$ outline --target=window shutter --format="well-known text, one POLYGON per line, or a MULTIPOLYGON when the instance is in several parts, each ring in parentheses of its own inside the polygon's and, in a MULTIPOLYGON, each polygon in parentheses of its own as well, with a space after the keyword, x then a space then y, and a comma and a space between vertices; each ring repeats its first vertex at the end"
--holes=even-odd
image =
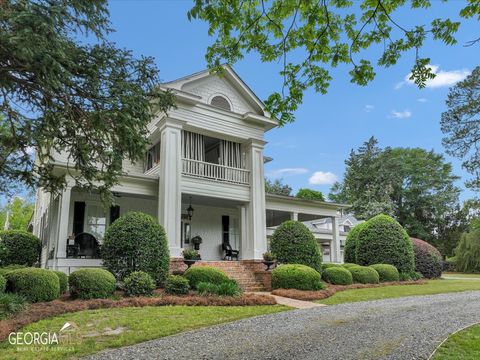
POLYGON ((110 224, 111 224, 120 217, 120 206, 116 205, 110 207, 110 224))
POLYGON ((83 232, 84 230, 85 207, 85 202, 74 202, 74 206, 73 225, 73 231, 74 235, 77 235, 83 232))

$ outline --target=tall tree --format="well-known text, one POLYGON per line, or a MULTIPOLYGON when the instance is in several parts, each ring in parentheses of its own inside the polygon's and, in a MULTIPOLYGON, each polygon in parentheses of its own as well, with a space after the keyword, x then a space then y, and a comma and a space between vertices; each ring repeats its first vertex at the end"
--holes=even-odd
POLYGON ((147 126, 156 110, 167 111, 173 103, 173 94, 162 92, 158 87, 158 71, 152 58, 144 57, 136 59, 129 50, 118 48, 105 38, 111 31, 106 0, 67 0, 61 1, 39 0, 5 0, 0 3, 0 192, 11 192, 11 184, 18 181, 31 187, 39 185, 49 191, 56 192, 64 186, 64 176, 55 172, 51 162, 51 155, 56 152, 66 152, 70 155, 65 166, 76 181, 77 186, 99 189, 102 195, 109 195, 108 189, 118 182, 118 178, 122 173, 122 159, 127 158, 133 162, 143 159, 146 144, 147 126), (35 159, 31 152, 37 150, 35 159))
POLYGON ((441 129, 444 134, 443 143, 448 154, 460 158, 464 160, 462 165, 467 171, 473 175, 473 179, 466 182, 466 186, 471 188, 477 191, 480 190, 480 124, 480 66, 477 66, 468 77, 451 88, 446 103, 448 110, 442 113, 441 120, 441 129))
POLYGON ((369 218, 377 213, 390 213, 405 227, 409 235, 433 242, 438 238, 439 232, 445 224, 446 218, 455 208, 458 203, 459 190, 453 183, 459 178, 452 174, 452 166, 444 160, 443 155, 417 148, 393 148, 379 149, 376 139, 372 138, 356 152, 352 151, 350 158, 346 160, 347 167, 343 182, 335 184, 332 190, 331 198, 335 200, 353 204, 353 213, 361 219, 369 218), (381 205, 372 207, 371 203, 381 205))
POLYGON ((265 192, 271 194, 281 195, 286 196, 291 196, 292 189, 288 184, 284 184, 281 179, 276 179, 273 181, 267 178, 265 178, 265 192))
POLYGON ((296 194, 295 196, 302 199, 313 200, 324 201, 324 197, 322 192, 306 188, 300 188, 296 194))
MULTIPOLYGON (((317 92, 326 93, 332 78, 329 69, 344 64, 350 65, 349 74, 352 82, 361 85, 367 85, 375 76, 374 65, 385 68, 395 65, 400 57, 407 52, 412 52, 415 56, 410 78, 420 87, 425 86, 426 81, 434 77, 429 58, 421 55, 421 48, 430 37, 449 45, 457 43, 454 37, 461 23, 448 19, 434 19, 427 26, 423 23, 406 26, 395 19, 395 11, 410 5, 409 12, 432 6, 430 0, 365 0, 361 1, 327 0, 275 0, 247 1, 195 0, 195 4, 188 14, 189 19, 201 19, 209 24, 208 34, 215 37, 215 42, 207 49, 206 58, 212 69, 221 71, 220 65, 224 62, 232 64, 241 59, 247 53, 257 52, 262 62, 282 63, 280 74, 284 78, 281 91, 274 92, 266 101, 267 108, 284 123, 294 120, 293 113, 302 101, 304 91, 312 86, 317 92), (370 48, 379 49, 378 56, 371 52, 367 54, 365 50, 370 48)), ((459 14, 462 19, 478 18, 480 14, 480 4, 475 0, 466 1, 459 14)), ((475 44, 479 38, 471 41, 469 45, 475 44)))
POLYGON ((9 226, 8 229, 13 230, 22 230, 26 231, 29 223, 33 214, 34 209, 34 205, 30 200, 19 197, 14 197, 11 201, 6 204, 7 205, 0 209, 0 230, 4 230, 4 225, 8 216, 8 222, 9 226))

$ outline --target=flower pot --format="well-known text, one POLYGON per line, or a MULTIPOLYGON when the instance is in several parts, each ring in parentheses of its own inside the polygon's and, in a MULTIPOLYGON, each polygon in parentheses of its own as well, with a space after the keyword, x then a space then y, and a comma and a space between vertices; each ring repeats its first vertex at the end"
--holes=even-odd
POLYGON ((275 264, 275 261, 269 261, 266 260, 262 261, 265 266, 267 267, 266 270, 267 271, 269 271, 271 267, 271 266, 275 264))
POLYGON ((184 259, 183 262, 187 265, 187 269, 188 269, 198 260, 192 259, 184 259))

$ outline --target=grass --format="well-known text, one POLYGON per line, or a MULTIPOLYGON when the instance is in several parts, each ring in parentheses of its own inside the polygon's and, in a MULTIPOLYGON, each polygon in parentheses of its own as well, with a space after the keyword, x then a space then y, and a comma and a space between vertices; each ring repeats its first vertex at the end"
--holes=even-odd
POLYGON ((448 340, 439 347, 432 359, 435 360, 457 360, 455 359, 469 360, 480 359, 480 323, 479 325, 475 325, 454 334, 449 337, 448 340))
POLYGON ((463 291, 480 290, 480 280, 479 282, 468 280, 432 280, 422 285, 401 285, 373 288, 347 290, 339 292, 329 298, 317 301, 319 303, 330 305, 353 302, 374 300, 392 298, 396 298, 405 296, 428 295, 463 291))
POLYGON ((443 274, 442 272, 442 277, 446 278, 450 277, 461 278, 463 278, 480 279, 480 274, 464 273, 448 272, 444 272, 443 274))
POLYGON ((66 314, 33 323, 18 331, 25 332, 56 332, 59 337, 59 345, 40 345, 41 349, 32 350, 33 346, 20 346, 10 345, 7 341, 0 344, 0 359, 60 359, 85 356, 109 348, 117 348, 190 330, 259 315, 279 312, 288 310, 288 307, 276 305, 271 306, 177 306, 116 308, 84 311, 66 314), (75 325, 60 334, 59 331, 66 322, 75 325))

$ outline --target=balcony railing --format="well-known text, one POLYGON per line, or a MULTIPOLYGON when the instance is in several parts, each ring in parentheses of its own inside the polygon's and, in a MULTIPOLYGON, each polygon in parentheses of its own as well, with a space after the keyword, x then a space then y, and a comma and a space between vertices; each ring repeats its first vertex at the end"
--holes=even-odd
POLYGON ((201 178, 230 183, 248 185, 249 183, 249 171, 244 169, 232 167, 211 163, 190 159, 183 158, 182 161, 182 174, 193 177, 201 178))

